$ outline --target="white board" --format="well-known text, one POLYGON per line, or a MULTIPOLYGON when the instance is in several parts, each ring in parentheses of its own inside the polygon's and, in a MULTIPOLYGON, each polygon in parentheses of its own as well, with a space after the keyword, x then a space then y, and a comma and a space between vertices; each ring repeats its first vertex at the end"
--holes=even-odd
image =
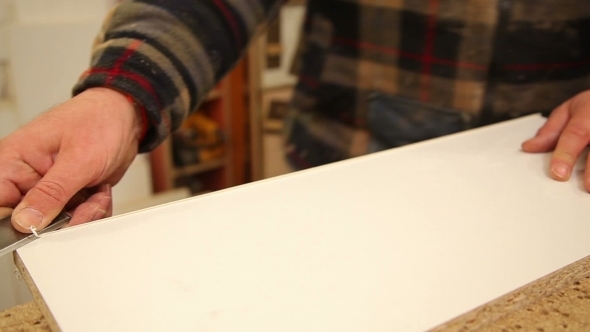
POLYGON ((581 163, 568 183, 553 182, 546 174, 550 155, 521 153, 519 144, 534 133, 544 120, 539 115, 267 180, 54 233, 17 251, 62 331, 421 331, 435 326, 590 254, 590 195, 581 188, 581 163))

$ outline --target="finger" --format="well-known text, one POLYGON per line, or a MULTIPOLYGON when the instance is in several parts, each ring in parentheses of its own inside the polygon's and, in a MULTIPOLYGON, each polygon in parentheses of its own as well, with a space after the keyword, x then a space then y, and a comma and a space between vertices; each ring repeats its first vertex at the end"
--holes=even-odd
POLYGON ((31 225, 39 230, 45 228, 64 208, 66 204, 75 194, 89 183, 91 178, 87 172, 79 171, 85 169, 75 157, 63 157, 58 159, 51 169, 47 173, 25 196, 15 209, 12 219, 12 223, 15 228, 22 232, 31 232, 31 225))
POLYGON ((0 208, 13 208, 21 201, 22 197, 21 191, 17 187, 13 182, 6 180, 0 180, 0 208))
POLYGON ((590 193, 590 153, 587 158, 586 163, 584 178, 584 186, 586 190, 590 193))
POLYGON ((3 218, 11 215, 13 211, 13 209, 12 208, 0 207, 0 218, 3 218))
POLYGON ((71 220, 69 226, 79 225, 88 222, 97 220, 108 217, 112 215, 112 197, 111 186, 107 184, 101 186, 98 192, 92 195, 88 200, 77 207, 74 212, 71 220))
POLYGON ((574 166, 582 151, 583 151, 590 141, 590 120, 585 120, 582 116, 578 116, 571 119, 563 131, 560 137, 552 157, 550 168, 550 172, 553 178, 563 181, 568 180, 574 166))
POLYGON ((19 170, 12 172, 10 169, 8 172, 11 177, 8 181, 12 181, 20 193, 19 202, 22 197, 22 195, 26 194, 30 189, 34 187, 37 182, 43 177, 37 173, 34 169, 27 165, 26 166, 26 170, 19 170))
POLYGON ((547 152, 553 150, 556 146, 560 134, 563 130, 570 118, 570 114, 569 109, 570 105, 570 101, 567 101, 553 110, 544 125, 539 129, 534 137, 526 141, 522 145, 522 149, 526 152, 547 152))
POLYGON ((74 210, 80 205, 86 201, 92 194, 91 189, 89 188, 84 188, 75 194, 68 202, 65 207, 65 210, 68 211, 74 210))

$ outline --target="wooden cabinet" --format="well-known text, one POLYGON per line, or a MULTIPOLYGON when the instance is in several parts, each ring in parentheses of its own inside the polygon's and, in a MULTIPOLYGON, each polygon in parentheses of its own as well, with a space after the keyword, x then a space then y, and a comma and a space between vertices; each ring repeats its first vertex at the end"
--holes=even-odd
POLYGON ((251 120, 253 171, 253 177, 258 179, 273 177, 291 172, 292 168, 286 161, 284 157, 283 137, 282 133, 284 112, 287 108, 290 101, 297 78, 292 72, 305 12, 305 2, 290 0, 282 7, 277 20, 269 26, 269 30, 253 42, 249 52, 250 60, 250 72, 249 79, 251 102, 251 120))
MULTIPOLYGON (((153 188, 156 193, 184 186, 189 188, 193 194, 198 194, 223 189, 251 181, 251 160, 249 153, 251 149, 249 124, 249 99, 247 93, 247 72, 248 60, 244 59, 211 91, 206 99, 184 123, 185 130, 189 121, 194 121, 197 114, 200 118, 195 120, 203 122, 214 130, 219 130, 222 154, 216 157, 220 150, 206 151, 207 147, 194 147, 195 158, 179 158, 179 151, 182 147, 178 138, 181 132, 187 132, 182 129, 172 135, 156 149, 150 153, 152 170, 153 188)), ((192 152, 184 146, 183 153, 192 152)), ((202 133, 197 133, 197 142, 202 133)))

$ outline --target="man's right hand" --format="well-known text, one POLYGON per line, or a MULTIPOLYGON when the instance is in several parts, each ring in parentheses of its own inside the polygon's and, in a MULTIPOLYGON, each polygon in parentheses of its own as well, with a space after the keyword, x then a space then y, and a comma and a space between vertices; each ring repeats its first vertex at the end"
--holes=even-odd
POLYGON ((31 232, 31 225, 38 230, 45 228, 64 208, 73 213, 70 226, 110 216, 112 203, 110 187, 121 179, 137 154, 141 130, 141 121, 131 102, 121 93, 105 88, 92 88, 46 112, 0 141, 0 211, 13 207, 12 222, 14 227, 21 232, 31 232))

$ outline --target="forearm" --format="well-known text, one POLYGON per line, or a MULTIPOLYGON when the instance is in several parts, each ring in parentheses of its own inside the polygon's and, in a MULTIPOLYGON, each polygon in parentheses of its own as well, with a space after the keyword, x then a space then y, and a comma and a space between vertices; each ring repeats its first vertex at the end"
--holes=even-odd
POLYGON ((282 0, 144 0, 126 2, 116 7, 106 20, 95 45, 90 69, 83 74, 74 90, 74 95, 92 87, 108 87, 129 95, 144 108, 148 124, 147 130, 139 151, 149 151, 159 144, 170 132, 178 128, 186 115, 198 105, 215 85, 238 61, 254 34, 278 8, 282 0))

